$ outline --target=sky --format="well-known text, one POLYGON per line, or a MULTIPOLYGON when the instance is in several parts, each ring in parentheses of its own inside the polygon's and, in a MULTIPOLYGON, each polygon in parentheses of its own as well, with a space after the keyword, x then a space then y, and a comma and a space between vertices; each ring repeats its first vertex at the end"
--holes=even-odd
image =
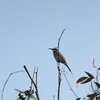
MULTIPOLYGON (((100 45, 99 47, 100 39, 100 0, 1 0, 0 3, 0 69, 1 67, 0 76, 0 95, 5 82, 10 73, 20 70, 24 70, 23 66, 26 65, 28 70, 32 75, 34 68, 34 66, 38 67, 38 84, 40 99, 43 100, 53 100, 53 95, 55 95, 55 100, 57 99, 57 69, 56 62, 53 57, 52 52, 48 48, 58 47, 57 46, 58 39, 64 28, 65 30, 60 42, 60 50, 66 59, 68 64, 73 72, 75 77, 74 80, 67 68, 63 65, 62 63, 60 67, 65 69, 69 81, 76 94, 80 97, 84 97, 91 92, 89 88, 91 83, 82 85, 80 83, 76 88, 76 81, 79 77, 87 75, 83 71, 87 71, 96 76, 96 68, 93 68, 92 63, 94 57, 95 59, 95 63, 96 67, 100 67, 100 45)), ((29 89, 30 84, 30 80, 25 72, 19 73, 13 75, 9 80, 6 86, 4 93, 4 100, 16 100, 18 93, 14 89, 24 90, 29 89)), ((61 97, 60 95, 61 100, 67 100, 65 99, 75 100, 76 98, 70 89, 70 88, 63 75, 62 74, 61 93, 61 97)))

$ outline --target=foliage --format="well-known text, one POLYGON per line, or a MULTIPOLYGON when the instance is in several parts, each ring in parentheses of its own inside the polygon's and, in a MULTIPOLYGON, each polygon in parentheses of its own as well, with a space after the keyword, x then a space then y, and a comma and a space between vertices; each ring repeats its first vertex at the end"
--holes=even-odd
MULTIPOLYGON (((85 99, 94 100, 100 100, 100 84, 98 79, 99 77, 99 72, 100 68, 96 68, 96 66, 94 64, 94 58, 93 60, 93 67, 97 69, 97 71, 96 76, 93 76, 90 72, 86 72, 86 71, 84 72, 88 75, 87 76, 83 76, 79 78, 76 82, 78 85, 79 83, 82 84, 91 83, 91 88, 90 86, 91 90, 92 93, 89 94, 83 99, 87 98, 85 99)), ((76 98, 76 100, 77 100, 77 99, 76 98)))

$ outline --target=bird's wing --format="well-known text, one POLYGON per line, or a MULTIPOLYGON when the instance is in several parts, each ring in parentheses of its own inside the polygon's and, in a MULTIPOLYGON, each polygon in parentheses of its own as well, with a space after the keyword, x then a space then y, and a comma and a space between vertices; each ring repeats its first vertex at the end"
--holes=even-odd
POLYGON ((67 64, 66 60, 63 55, 59 52, 59 58, 61 62, 61 63, 66 64, 67 64))

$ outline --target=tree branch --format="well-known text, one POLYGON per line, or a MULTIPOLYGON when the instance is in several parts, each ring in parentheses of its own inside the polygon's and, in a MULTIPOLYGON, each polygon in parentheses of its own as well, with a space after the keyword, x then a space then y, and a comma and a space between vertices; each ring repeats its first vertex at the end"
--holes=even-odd
POLYGON ((60 46, 60 41, 63 34, 65 30, 64 28, 58 40, 58 50, 60 46))
MULTIPOLYGON (((31 84, 29 92, 28 99, 26 100, 30 100, 30 98, 34 92, 34 88, 32 89, 33 84, 31 80, 31 84)), ((34 81, 35 73, 35 69, 36 67, 34 65, 34 70, 33 73, 32 78, 34 81)))
MULTIPOLYGON (((59 61, 57 65, 58 73, 58 100, 60 100, 60 92, 61 80, 61 72, 60 68, 60 64, 59 61)), ((59 51, 60 41, 62 36, 65 30, 64 28, 58 40, 58 49, 59 51)))
POLYGON ((61 72, 59 64, 58 67, 58 100, 60 100, 60 92, 61 80, 61 72))
POLYGON ((18 71, 10 73, 10 74, 7 79, 5 83, 4 84, 1 95, 1 99, 3 100, 3 94, 7 83, 12 75, 17 74, 15 73, 23 72, 25 70, 21 70, 19 71, 18 71))
POLYGON ((70 88, 70 89, 76 97, 77 99, 78 97, 72 88, 66 76, 64 71, 63 70, 63 74, 70 88))
POLYGON ((53 95, 53 100, 55 100, 55 95, 53 95))
POLYGON ((39 98, 38 89, 37 85, 35 83, 29 73, 25 65, 24 64, 24 68, 28 75, 34 86, 36 90, 35 94, 36 93, 37 100, 41 100, 39 98))

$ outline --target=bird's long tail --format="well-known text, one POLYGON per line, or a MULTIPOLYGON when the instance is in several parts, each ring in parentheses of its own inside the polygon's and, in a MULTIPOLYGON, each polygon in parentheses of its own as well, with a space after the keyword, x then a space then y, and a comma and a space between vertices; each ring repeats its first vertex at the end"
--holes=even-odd
POLYGON ((66 64, 66 65, 68 69, 71 73, 73 77, 74 77, 74 76, 69 66, 66 64))

